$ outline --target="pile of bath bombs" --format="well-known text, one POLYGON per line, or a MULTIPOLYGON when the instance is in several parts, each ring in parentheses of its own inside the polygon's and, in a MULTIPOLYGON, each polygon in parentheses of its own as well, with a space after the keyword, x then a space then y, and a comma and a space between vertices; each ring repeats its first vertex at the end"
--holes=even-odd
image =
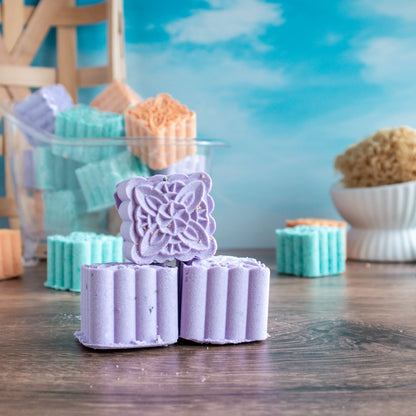
POLYGON ((196 136, 196 114, 166 93, 145 101, 129 87, 116 80, 111 83, 87 105, 82 104, 74 105, 73 100, 63 85, 57 84, 41 88, 13 107, 15 113, 38 130, 28 129, 24 123, 18 124, 30 147, 23 150, 23 187, 42 196, 45 210, 39 216, 39 221, 44 221, 45 234, 50 235, 57 232, 65 234, 75 231, 106 232, 108 209, 113 206, 113 194, 116 183, 134 176, 147 177, 156 173, 168 174, 176 172, 188 173, 206 169, 205 156, 197 154, 197 148, 194 140, 196 136), (97 138, 97 145, 82 145, 85 138, 97 138), (120 136, 127 139, 115 143, 120 136))
POLYGON ((178 337, 200 343, 225 344, 258 341, 268 338, 267 328, 270 270, 263 264, 254 259, 215 255, 217 246, 214 236, 216 225, 213 217, 214 201, 210 194, 212 183, 210 176, 203 171, 190 174, 155 175, 148 178, 133 177, 118 183, 114 194, 115 204, 122 220, 120 231, 123 239, 123 254, 129 263, 109 262, 81 264, 81 330, 74 334, 83 345, 96 349, 134 348, 167 345, 177 343, 178 337))

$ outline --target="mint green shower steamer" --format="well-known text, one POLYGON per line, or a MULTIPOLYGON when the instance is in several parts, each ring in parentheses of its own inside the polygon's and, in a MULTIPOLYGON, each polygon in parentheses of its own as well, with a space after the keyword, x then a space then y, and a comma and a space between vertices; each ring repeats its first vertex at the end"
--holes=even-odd
POLYGON ((69 290, 79 292, 81 288, 81 279, 80 270, 82 264, 104 263, 111 262, 120 262, 123 260, 122 251, 122 238, 118 236, 114 236, 84 232, 74 232, 67 236, 59 235, 48 236, 47 241, 48 258, 47 261, 47 280, 44 286, 59 290, 69 290))
MULTIPOLYGON (((73 138, 98 138, 121 137, 124 133, 124 119, 122 115, 98 110, 89 106, 81 104, 61 112, 56 115, 55 126, 55 134, 60 137, 65 138, 69 141, 73 138)), ((53 144, 53 153, 63 157, 86 163, 107 158, 123 150, 123 146, 69 146, 53 144)))
POLYGON ((345 229, 336 227, 306 226, 301 225, 292 228, 276 229, 276 253, 277 273, 309 277, 315 277, 342 274, 345 270, 345 229))
POLYGON ((77 177, 87 205, 87 211, 90 212, 96 211, 110 207, 114 205, 113 193, 117 183, 135 176, 149 177, 150 173, 146 165, 142 163, 140 159, 136 157, 129 151, 125 151, 116 155, 116 156, 99 161, 87 164, 75 171, 77 177))

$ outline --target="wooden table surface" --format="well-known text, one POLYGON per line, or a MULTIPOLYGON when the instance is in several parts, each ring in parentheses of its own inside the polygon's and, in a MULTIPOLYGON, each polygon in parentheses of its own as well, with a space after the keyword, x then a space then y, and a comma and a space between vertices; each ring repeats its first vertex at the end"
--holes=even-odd
POLYGON ((46 263, 27 269, 21 278, 0 282, 0 415, 160 415, 165 414, 188 415, 327 415, 414 415, 416 403, 416 264, 370 264, 349 261, 346 274, 340 276, 310 279, 276 276, 274 252, 249 250, 231 253, 237 255, 254 257, 271 266, 269 329, 270 337, 267 341, 231 346, 204 346, 184 342, 168 347, 106 352, 96 352, 83 347, 75 340, 73 333, 80 328, 80 294, 50 290, 42 286, 46 276, 46 263))

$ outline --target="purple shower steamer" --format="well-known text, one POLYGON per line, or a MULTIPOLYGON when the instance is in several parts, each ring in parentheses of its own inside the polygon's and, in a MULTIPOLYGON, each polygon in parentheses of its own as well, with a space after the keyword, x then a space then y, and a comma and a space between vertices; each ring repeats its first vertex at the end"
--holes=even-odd
MULTIPOLYGON (((71 108, 74 104, 72 98, 62 84, 55 84, 48 86, 42 87, 27 97, 22 101, 17 103, 13 106, 13 110, 30 124, 48 133, 54 133, 55 129, 55 119, 58 112, 71 108)), ((42 142, 25 131, 24 126, 22 129, 31 145, 45 145, 46 143, 42 142)))
POLYGON ((155 265, 141 266, 130 263, 101 263, 103 264, 81 265, 81 330, 74 334, 84 346, 95 349, 119 349, 163 346, 176 343, 178 338, 178 272, 177 267, 169 267, 162 265, 155 265))
POLYGON ((267 330, 270 275, 270 269, 263 264, 254 259, 228 256, 215 256, 205 260, 197 260, 187 263, 181 264, 179 280, 181 304, 180 309, 180 338, 200 343, 223 344, 232 344, 263 340, 268 337, 267 330))
POLYGON ((137 264, 163 263, 171 260, 187 261, 195 259, 205 259, 214 255, 217 247, 213 234, 215 230, 215 222, 211 214, 214 208, 214 202, 209 193, 211 189, 212 181, 208 174, 201 172, 189 174, 155 175, 149 178, 136 177, 117 183, 114 196, 117 208, 122 221, 120 232, 123 237, 123 253, 126 258, 137 264))

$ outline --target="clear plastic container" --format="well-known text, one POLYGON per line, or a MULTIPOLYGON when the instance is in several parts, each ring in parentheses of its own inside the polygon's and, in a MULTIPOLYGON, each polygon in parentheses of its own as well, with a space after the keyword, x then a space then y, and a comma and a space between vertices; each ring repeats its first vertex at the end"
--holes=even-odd
POLYGON ((218 140, 130 138, 125 137, 111 138, 64 138, 52 135, 41 130, 28 123, 13 111, 11 103, 1 102, 0 111, 5 118, 4 132, 7 143, 7 153, 24 246, 24 260, 26 265, 37 263, 38 244, 45 243, 48 235, 61 234, 66 235, 73 231, 90 231, 98 233, 118 234, 120 225, 120 219, 114 206, 113 195, 116 183, 133 176, 149 176, 155 174, 188 173, 196 171, 204 171, 209 173, 212 156, 215 149, 227 146, 225 142, 218 140), (149 166, 155 158, 163 158, 162 169, 152 170, 149 166))

